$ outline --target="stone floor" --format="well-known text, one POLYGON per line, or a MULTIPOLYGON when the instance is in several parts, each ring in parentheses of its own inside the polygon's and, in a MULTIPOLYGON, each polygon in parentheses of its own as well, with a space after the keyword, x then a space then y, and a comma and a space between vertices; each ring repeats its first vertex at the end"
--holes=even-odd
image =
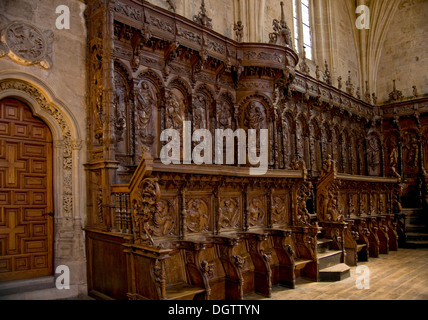
MULTIPOLYGON (((360 262, 358 266, 368 266, 370 275, 370 288, 359 290, 356 285, 358 279, 363 273, 356 274, 357 267, 351 267, 351 277, 339 282, 329 283, 315 282, 311 282, 299 279, 296 289, 289 289, 275 286, 271 300, 428 300, 428 249, 400 249, 396 252, 391 252, 387 255, 382 255, 378 258, 370 258, 369 262, 360 262)), ((247 297, 247 300, 263 300, 264 298, 255 294, 247 297)))

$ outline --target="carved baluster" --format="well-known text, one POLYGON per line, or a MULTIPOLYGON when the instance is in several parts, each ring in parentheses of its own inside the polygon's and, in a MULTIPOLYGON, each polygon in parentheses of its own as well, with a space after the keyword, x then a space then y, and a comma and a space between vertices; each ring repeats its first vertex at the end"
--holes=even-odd
POLYGON ((133 233, 132 226, 131 207, 130 206, 130 196, 131 195, 127 194, 125 196, 125 216, 126 232, 127 234, 131 234, 133 233))
POLYGON ((116 195, 112 196, 112 201, 114 201, 114 202, 111 208, 112 210, 111 215, 112 213, 112 221, 114 221, 115 222, 112 229, 112 232, 120 232, 120 223, 119 219, 120 213, 120 203, 119 194, 114 194, 116 195))
POLYGON ((123 232, 124 230, 123 222, 124 206, 124 194, 120 193, 116 194, 116 200, 118 203, 116 211, 116 220, 115 218, 116 224, 116 230, 119 232, 123 232))

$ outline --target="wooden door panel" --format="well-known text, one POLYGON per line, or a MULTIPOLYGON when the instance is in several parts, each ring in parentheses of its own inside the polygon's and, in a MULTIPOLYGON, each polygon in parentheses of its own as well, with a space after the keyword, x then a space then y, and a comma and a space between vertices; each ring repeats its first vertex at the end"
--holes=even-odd
POLYGON ((42 121, 33 117, 30 109, 21 102, 11 99, 0 100, 0 281, 11 281, 21 279, 51 275, 53 271, 53 222, 48 213, 53 212, 52 195, 52 140, 50 130, 42 121))

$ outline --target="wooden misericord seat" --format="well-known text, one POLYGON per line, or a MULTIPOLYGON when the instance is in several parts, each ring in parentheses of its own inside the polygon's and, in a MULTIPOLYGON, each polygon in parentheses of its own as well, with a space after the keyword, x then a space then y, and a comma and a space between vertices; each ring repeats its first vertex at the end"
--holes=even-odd
POLYGON ((135 245, 127 245, 125 251, 128 255, 128 267, 131 278, 128 296, 129 300, 190 300, 199 299, 206 295, 206 290, 201 283, 192 282, 190 278, 186 273, 185 257, 182 250, 176 249, 168 249, 164 250, 135 245))
POLYGON ((345 261, 347 265, 352 266, 356 266, 359 261, 368 261, 369 257, 368 250, 369 246, 369 242, 367 238, 368 234, 368 230, 359 225, 355 225, 355 220, 347 219, 346 222, 349 225, 345 231, 345 245, 346 257, 345 261))

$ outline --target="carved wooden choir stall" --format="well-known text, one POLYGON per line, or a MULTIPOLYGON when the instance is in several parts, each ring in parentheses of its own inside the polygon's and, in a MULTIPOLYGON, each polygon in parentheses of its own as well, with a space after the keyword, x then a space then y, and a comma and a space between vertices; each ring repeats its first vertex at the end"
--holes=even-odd
MULTIPOLYGON (((383 166, 382 141, 379 132, 382 122, 374 120, 378 109, 301 71, 297 70, 299 59, 291 47, 290 32, 285 21, 279 21, 270 37, 272 43, 243 43, 224 37, 213 31, 203 3, 199 14, 192 21, 142 1, 124 0, 89 1, 86 11, 88 30, 88 162, 86 166, 88 186, 88 225, 86 229, 89 291, 91 296, 102 299, 238 299, 255 292, 270 298, 273 286, 278 285, 294 288, 298 277, 319 281, 339 280, 349 275, 349 266, 397 248, 400 225, 395 215, 397 178, 386 178, 383 166), (183 144, 178 147, 180 163, 164 164, 159 157, 167 141, 161 141, 162 131, 175 129, 183 139, 187 130, 207 129, 215 138, 215 129, 245 130, 245 142, 250 130, 268 129, 268 172, 263 175, 250 175, 250 169, 258 166, 238 161, 251 147, 242 148, 237 134, 233 154, 225 148, 220 155, 222 165, 208 161, 201 165, 185 161, 183 144)), ((214 142, 212 148, 205 148, 203 158, 208 159, 207 150, 216 150, 214 142)), ((198 140, 189 143, 196 153, 198 140)))

